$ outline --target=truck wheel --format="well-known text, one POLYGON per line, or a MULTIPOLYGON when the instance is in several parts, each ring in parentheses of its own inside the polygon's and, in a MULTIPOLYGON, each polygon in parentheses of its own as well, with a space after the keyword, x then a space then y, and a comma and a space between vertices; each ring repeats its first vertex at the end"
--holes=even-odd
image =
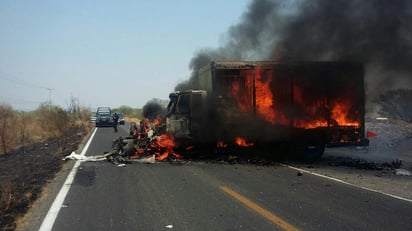
POLYGON ((322 156, 325 150, 325 145, 320 145, 316 146, 311 146, 301 147, 297 147, 298 150, 296 151, 298 156, 298 159, 304 162, 311 163, 320 159, 322 156))
POLYGON ((293 156, 300 161, 311 163, 320 159, 322 156, 325 150, 325 145, 326 147, 324 140, 319 135, 315 134, 310 134, 310 135, 302 137, 298 139, 293 142, 292 147, 293 156))

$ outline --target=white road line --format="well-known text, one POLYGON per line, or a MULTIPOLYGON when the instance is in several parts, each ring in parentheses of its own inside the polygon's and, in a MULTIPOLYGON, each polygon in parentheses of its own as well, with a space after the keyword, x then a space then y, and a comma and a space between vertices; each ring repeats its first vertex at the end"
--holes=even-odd
MULTIPOLYGON (((64 202, 66 196, 72 184, 76 174, 81 162, 79 159, 74 165, 67 178, 55 199, 49 210, 40 227, 39 231, 51 231, 58 214, 64 202)), ((97 130, 97 128, 95 128, 92 134, 88 140, 80 155, 85 155, 97 130)))
POLYGON ((289 165, 281 164, 281 166, 287 167, 292 169, 310 174, 320 177, 335 181, 341 183, 349 185, 355 187, 360 188, 365 190, 374 192, 382 194, 394 198, 405 201, 410 202, 412 202, 412 199, 405 198, 395 195, 391 194, 381 191, 361 186, 356 185, 339 179, 327 176, 313 172, 289 165))

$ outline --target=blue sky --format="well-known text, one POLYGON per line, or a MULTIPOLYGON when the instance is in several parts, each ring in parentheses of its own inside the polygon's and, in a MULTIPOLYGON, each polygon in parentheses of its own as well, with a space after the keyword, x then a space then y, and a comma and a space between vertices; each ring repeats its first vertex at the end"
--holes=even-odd
POLYGON ((217 48, 222 43, 222 39, 231 25, 237 25, 251 0, 211 0, 203 1, 177 0, 169 1, 165 0, 135 1, 117 0, 107 1, 29 0, 25 1, 1 0, 0 8, 0 103, 7 103, 19 110, 33 110, 42 102, 48 101, 50 91, 52 103, 67 108, 72 97, 77 98, 81 105, 94 109, 99 106, 117 107, 123 105, 134 107, 140 107, 153 98, 166 99, 176 85, 190 76, 189 62, 196 52, 206 48, 217 48))

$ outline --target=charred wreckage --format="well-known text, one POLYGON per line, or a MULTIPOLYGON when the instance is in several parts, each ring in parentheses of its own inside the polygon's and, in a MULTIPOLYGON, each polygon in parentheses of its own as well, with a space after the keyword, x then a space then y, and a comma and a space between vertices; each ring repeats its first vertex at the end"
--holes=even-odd
POLYGON ((326 147, 349 146, 368 146, 368 140, 365 136, 365 107, 364 68, 361 63, 349 62, 295 62, 255 61, 213 61, 197 71, 197 89, 177 91, 170 93, 166 117, 157 117, 154 121, 142 120, 139 125, 132 123, 129 137, 121 137, 114 141, 112 152, 108 153, 113 158, 141 159, 152 155, 157 160, 163 160, 167 158, 177 159, 183 157, 176 150, 180 153, 188 150, 210 148, 214 150, 234 150, 233 147, 241 147, 246 149, 270 152, 266 157, 275 159, 281 156, 288 155, 307 161, 320 159, 326 147))
POLYGON ((265 157, 273 159, 293 157, 306 161, 314 161, 320 159, 327 147, 350 146, 367 146, 369 142, 365 135, 365 105, 364 68, 361 63, 351 62, 293 62, 257 61, 214 61, 197 70, 197 88, 188 90, 176 91, 169 94, 169 102, 166 115, 158 116, 152 122, 148 119, 141 120, 139 125, 132 122, 129 137, 120 137, 113 141, 112 150, 102 156, 116 163, 122 163, 132 160, 140 161, 149 160, 180 159, 183 155, 177 153, 188 153, 192 150, 215 150, 208 153, 213 155, 220 151, 246 150, 252 154, 265 152, 265 157))
POLYGON ((326 147, 349 146, 367 146, 369 142, 365 135, 365 105, 364 68, 363 64, 355 62, 286 62, 264 61, 213 61, 198 70, 196 74, 196 89, 172 92, 169 96, 170 101, 166 118, 166 132, 174 137, 177 147, 200 146, 216 146, 220 147, 237 146, 244 146, 263 149, 269 151, 269 157, 275 158, 286 153, 304 160, 312 161, 321 158, 326 147), (281 152, 273 151, 275 147, 284 147, 281 152))

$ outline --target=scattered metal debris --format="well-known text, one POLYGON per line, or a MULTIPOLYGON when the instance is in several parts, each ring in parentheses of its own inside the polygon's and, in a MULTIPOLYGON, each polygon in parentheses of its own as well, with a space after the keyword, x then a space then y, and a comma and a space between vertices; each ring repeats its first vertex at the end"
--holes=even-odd
POLYGON ((156 130, 150 129, 142 133, 138 133, 137 135, 124 138, 122 136, 112 141, 112 150, 109 152, 105 152, 103 155, 89 156, 80 155, 73 152, 68 156, 64 157, 63 160, 72 159, 84 161, 100 161, 107 160, 119 167, 124 167, 126 164, 134 162, 143 163, 155 163, 156 160, 175 160, 181 156, 175 153, 172 148, 174 145, 173 140, 169 137, 162 135, 157 135, 156 130))
POLYGON ((402 160, 397 159, 392 161, 393 162, 388 162, 378 163, 356 158, 336 158, 332 160, 328 160, 330 166, 343 166, 355 168, 359 169, 372 170, 392 170, 399 169, 402 165, 402 160))
POLYGON ((402 169, 396 169, 395 171, 395 175, 402 176, 412 176, 412 172, 408 171, 410 170, 402 169))

